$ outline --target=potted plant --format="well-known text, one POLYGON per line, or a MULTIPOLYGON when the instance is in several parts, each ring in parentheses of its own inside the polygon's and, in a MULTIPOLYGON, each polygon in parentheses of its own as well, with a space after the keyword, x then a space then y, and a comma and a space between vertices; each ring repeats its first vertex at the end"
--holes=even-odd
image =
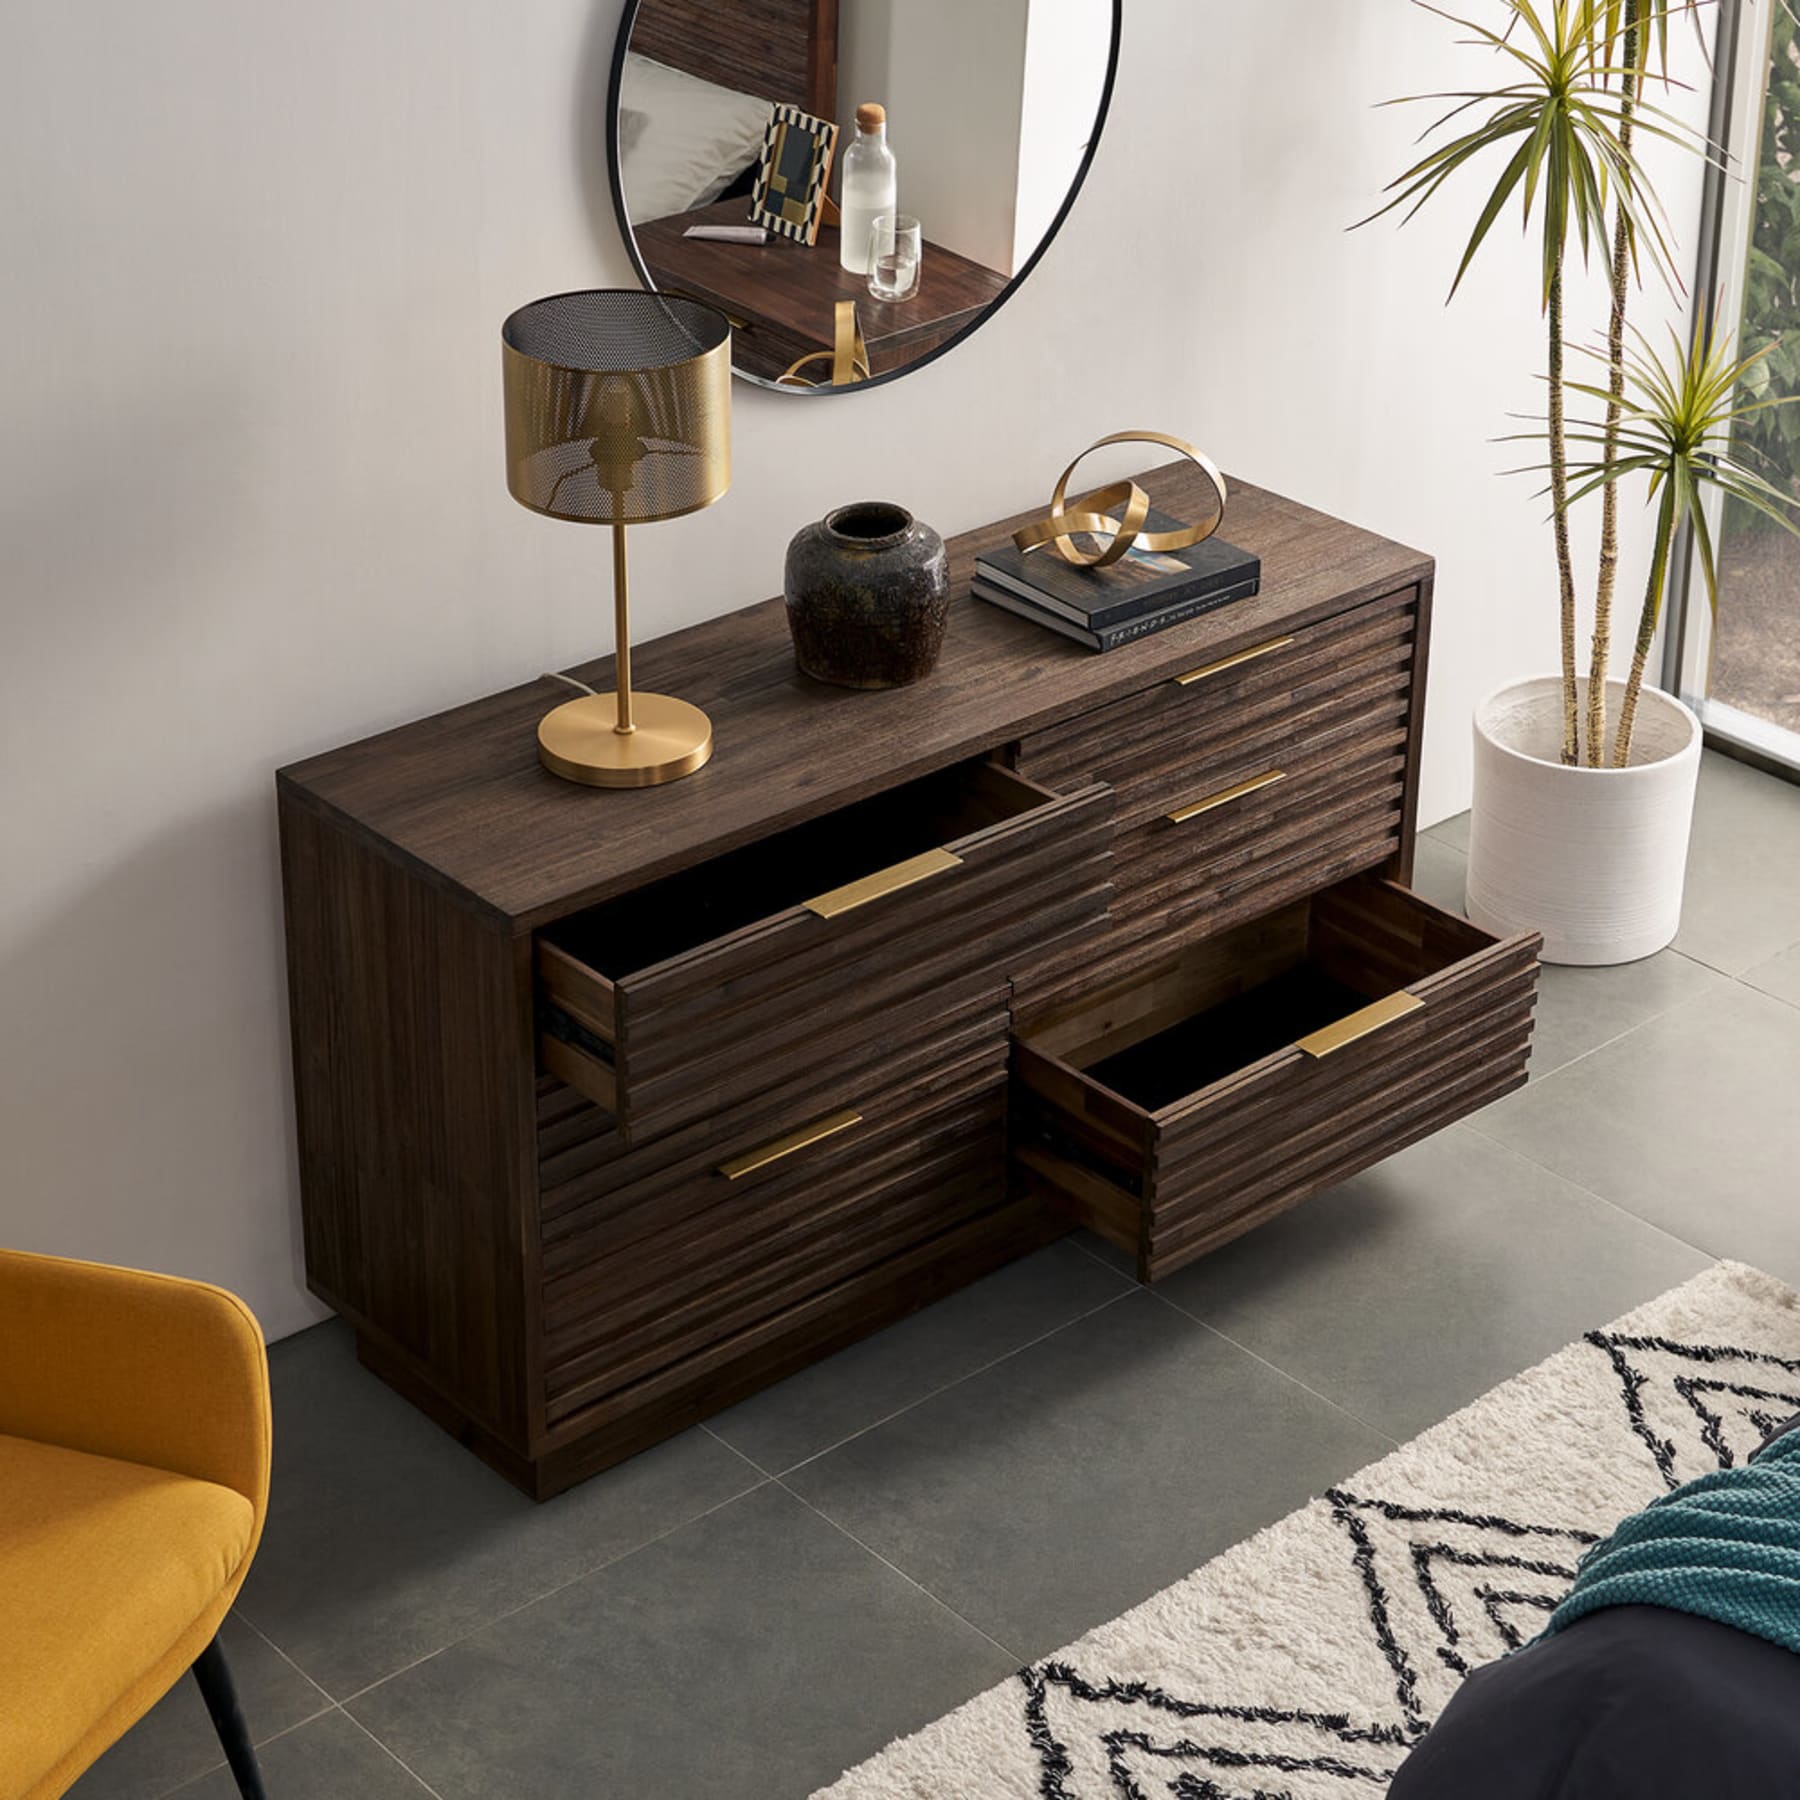
POLYGON ((1455 123, 1460 129, 1397 179, 1380 214, 1405 206, 1409 219, 1473 161, 1504 156, 1498 180, 1485 197, 1450 291, 1454 293, 1496 221, 1515 199, 1539 230, 1547 357, 1546 467, 1560 602, 1561 672, 1506 684, 1477 707, 1468 896, 1470 918, 1492 931, 1542 930, 1546 961, 1600 965, 1634 960, 1666 947, 1677 931, 1702 737, 1698 719, 1677 699, 1644 682, 1681 527, 1691 520, 1709 594, 1716 598, 1716 568, 1700 492, 1711 486, 1786 524, 1786 498, 1733 456, 1738 423, 1776 400, 1739 402, 1743 388, 1772 346, 1737 362, 1708 325, 1668 364, 1630 331, 1628 310, 1642 260, 1673 282, 1673 253, 1659 200, 1635 150, 1646 135, 1708 154, 1706 141, 1646 97, 1653 82, 1668 83, 1670 19, 1697 10, 1693 0, 1503 0, 1501 28, 1452 19, 1502 64, 1505 80, 1493 88, 1432 97, 1454 107, 1426 136, 1455 123), (1657 513, 1654 544, 1628 680, 1611 676, 1621 486, 1641 476, 1657 513), (1611 308, 1604 348, 1592 353, 1605 380, 1590 385, 1569 379, 1565 284, 1572 245, 1584 257, 1606 245, 1611 308), (1577 660, 1578 585, 1569 531, 1570 507, 1597 493, 1602 510, 1593 631, 1585 677, 1577 660), (1571 393, 1599 403, 1604 412, 1592 423, 1568 419, 1571 393))

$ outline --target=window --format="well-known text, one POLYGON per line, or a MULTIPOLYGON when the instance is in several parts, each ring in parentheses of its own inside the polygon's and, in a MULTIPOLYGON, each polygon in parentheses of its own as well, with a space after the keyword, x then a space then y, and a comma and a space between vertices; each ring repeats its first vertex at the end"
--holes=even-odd
MULTIPOLYGON (((1708 180, 1698 292, 1704 299, 1716 295, 1722 317, 1737 333, 1741 355, 1774 345, 1755 375, 1756 397, 1800 396, 1800 0, 1722 0, 1717 57, 1713 133, 1730 151, 1731 169, 1708 180)), ((1800 770, 1800 540, 1757 514, 1713 499, 1709 515, 1719 546, 1719 611, 1713 620, 1697 568, 1689 572, 1683 603, 1671 617, 1664 679, 1698 710, 1710 735, 1800 770)), ((1767 411, 1741 424, 1736 448, 1765 479, 1800 496, 1800 408, 1800 403, 1767 411)))

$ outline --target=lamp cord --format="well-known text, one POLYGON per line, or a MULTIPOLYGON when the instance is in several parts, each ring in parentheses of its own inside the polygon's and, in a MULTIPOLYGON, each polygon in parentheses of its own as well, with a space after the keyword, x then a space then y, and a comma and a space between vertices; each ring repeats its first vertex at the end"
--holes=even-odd
POLYGON ((598 692, 586 684, 568 675, 546 671, 540 678, 562 683, 593 698, 598 692))

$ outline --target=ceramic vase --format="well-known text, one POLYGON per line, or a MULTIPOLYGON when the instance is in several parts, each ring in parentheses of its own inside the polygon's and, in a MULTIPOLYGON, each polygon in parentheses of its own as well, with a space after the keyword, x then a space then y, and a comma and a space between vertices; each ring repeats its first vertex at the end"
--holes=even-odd
POLYGON ((816 679, 847 688, 878 689, 904 686, 922 679, 935 667, 943 642, 949 606, 948 562, 942 537, 900 506, 885 502, 861 502, 840 508, 798 533, 788 548, 784 585, 788 620, 800 669, 816 679))

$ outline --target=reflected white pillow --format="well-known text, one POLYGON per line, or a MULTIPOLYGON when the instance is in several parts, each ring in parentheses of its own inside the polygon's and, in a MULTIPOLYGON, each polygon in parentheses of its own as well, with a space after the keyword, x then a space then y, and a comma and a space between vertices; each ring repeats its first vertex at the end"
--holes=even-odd
POLYGON ((746 167, 759 159, 771 109, 770 101, 720 86, 642 56, 628 52, 622 80, 620 137, 623 187, 629 216, 634 224, 696 209, 715 200, 746 167), (641 127, 632 120, 633 113, 642 117, 641 127))

